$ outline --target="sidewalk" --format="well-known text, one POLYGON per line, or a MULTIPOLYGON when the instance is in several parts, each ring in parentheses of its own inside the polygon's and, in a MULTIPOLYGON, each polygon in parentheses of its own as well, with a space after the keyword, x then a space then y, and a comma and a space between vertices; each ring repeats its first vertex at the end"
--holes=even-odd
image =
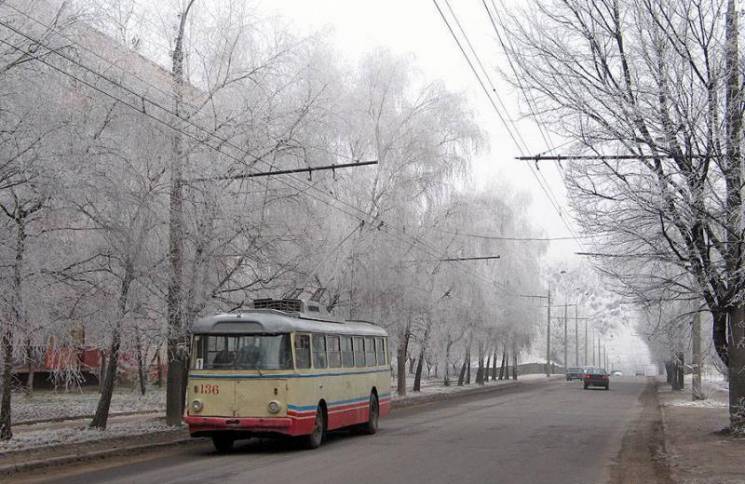
MULTIPOLYGON (((187 445, 192 441, 185 427, 174 428, 166 426, 161 412, 110 417, 107 431, 92 430, 87 428, 90 419, 73 419, 14 426, 13 440, 0 443, 0 475, 27 470, 32 467, 60 465, 82 460, 139 452, 149 448, 179 444, 187 445)), ((500 390, 523 384, 535 384, 547 381, 546 375, 526 375, 517 381, 507 380, 490 382, 484 385, 450 386, 445 388, 439 380, 422 381, 422 392, 414 393, 410 389, 405 397, 400 397, 394 392, 393 409, 425 404, 431 402, 500 390)), ((563 379, 562 375, 554 375, 550 381, 563 379)), ((407 388, 414 383, 408 381, 407 388)))
POLYGON ((668 463, 673 480, 678 483, 715 484, 732 484, 745 482, 745 438, 734 438, 719 432, 728 425, 728 412, 727 393, 721 384, 707 382, 704 389, 709 399, 701 401, 692 401, 689 385, 684 391, 673 392, 668 384, 661 383, 658 390, 663 422, 668 463))

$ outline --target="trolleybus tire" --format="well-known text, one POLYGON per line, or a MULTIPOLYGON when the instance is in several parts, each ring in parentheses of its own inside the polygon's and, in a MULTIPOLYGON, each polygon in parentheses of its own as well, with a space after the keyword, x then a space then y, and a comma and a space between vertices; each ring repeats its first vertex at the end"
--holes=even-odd
POLYGON ((235 440, 232 436, 228 435, 221 435, 213 435, 212 438, 213 444, 218 453, 226 453, 231 451, 235 440))
POLYGON ((319 405, 317 409, 312 433, 303 437, 304 441, 304 446, 309 449, 316 449, 322 444, 325 437, 326 430, 325 419, 323 408, 319 405))
POLYGON ((369 415, 367 423, 363 424, 362 429, 364 433, 371 435, 376 433, 378 429, 379 415, 379 402, 377 396, 374 392, 371 392, 369 406, 369 415))

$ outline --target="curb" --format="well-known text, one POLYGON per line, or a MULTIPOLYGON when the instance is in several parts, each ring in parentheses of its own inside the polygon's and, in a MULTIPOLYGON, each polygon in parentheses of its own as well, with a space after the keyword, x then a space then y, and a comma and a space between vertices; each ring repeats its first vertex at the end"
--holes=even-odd
POLYGON ((518 381, 509 381, 511 382, 494 385, 486 385, 474 388, 464 389, 465 390, 449 393, 439 393, 427 395, 421 395, 407 396, 401 399, 393 400, 391 406, 392 410, 412 407, 429 403, 440 401, 460 398, 484 393, 488 393, 515 387, 522 383, 518 381))
POLYGON ((112 449, 79 454, 64 455, 31 461, 0 466, 0 476, 6 476, 14 474, 47 468, 86 462, 113 457, 130 455, 156 449, 179 445, 187 445, 192 442, 201 442, 203 439, 193 439, 188 436, 182 436, 169 441, 123 447, 112 449))
MULTIPOLYGON (((203 442, 202 438, 193 438, 187 435, 178 437, 168 441, 97 451, 81 454, 64 455, 31 461, 0 466, 0 476, 6 476, 41 469, 87 462, 106 458, 130 455, 178 445, 186 445, 203 442)), ((440 393, 428 395, 407 397, 400 400, 393 400, 391 409, 403 409, 440 401, 456 399, 481 394, 499 391, 517 387, 524 383, 518 380, 496 385, 486 385, 449 393, 440 393)), ((180 433, 183 429, 163 431, 163 433, 180 433)), ((104 439, 97 443, 105 443, 104 439)), ((95 445, 97 440, 90 443, 95 445)), ((554 379, 546 379, 547 382, 554 379)), ((132 412, 132 416, 138 412, 132 412)))
POLYGON ((662 435, 663 450, 663 457, 665 461, 665 464, 668 470, 670 479, 674 482, 679 482, 676 469, 672 462, 671 448, 668 435, 668 427, 666 411, 666 405, 664 405, 660 398, 660 390, 662 382, 656 379, 654 382, 656 395, 657 393, 658 406, 660 414, 660 419, 662 435))

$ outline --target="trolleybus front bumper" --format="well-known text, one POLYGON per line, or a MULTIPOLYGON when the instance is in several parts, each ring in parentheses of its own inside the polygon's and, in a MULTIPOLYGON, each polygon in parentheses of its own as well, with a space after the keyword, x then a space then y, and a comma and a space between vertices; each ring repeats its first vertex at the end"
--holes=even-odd
POLYGON ((279 433, 289 435, 295 435, 297 432, 297 423, 292 418, 286 417, 237 417, 233 418, 225 417, 217 417, 183 416, 184 422, 188 424, 190 434, 197 436, 216 431, 231 431, 265 433, 279 433))

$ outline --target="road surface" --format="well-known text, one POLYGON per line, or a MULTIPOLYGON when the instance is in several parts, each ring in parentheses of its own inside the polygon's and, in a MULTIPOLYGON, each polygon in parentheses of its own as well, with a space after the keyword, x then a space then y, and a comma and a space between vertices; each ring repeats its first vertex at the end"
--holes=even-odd
POLYGON ((642 408, 640 397, 647 384, 646 378, 612 378, 609 392, 600 389, 584 391, 580 382, 553 381, 527 384, 511 389, 395 411, 389 418, 382 420, 378 435, 367 436, 344 432, 332 434, 325 445, 314 451, 302 450, 287 441, 253 440, 237 443, 233 454, 217 455, 208 442, 110 461, 91 463, 68 469, 50 469, 33 479, 54 478, 46 482, 85 483, 229 483, 301 483, 306 484, 361 483, 549 483, 554 484, 607 482, 612 473, 626 431, 638 424, 642 408))

